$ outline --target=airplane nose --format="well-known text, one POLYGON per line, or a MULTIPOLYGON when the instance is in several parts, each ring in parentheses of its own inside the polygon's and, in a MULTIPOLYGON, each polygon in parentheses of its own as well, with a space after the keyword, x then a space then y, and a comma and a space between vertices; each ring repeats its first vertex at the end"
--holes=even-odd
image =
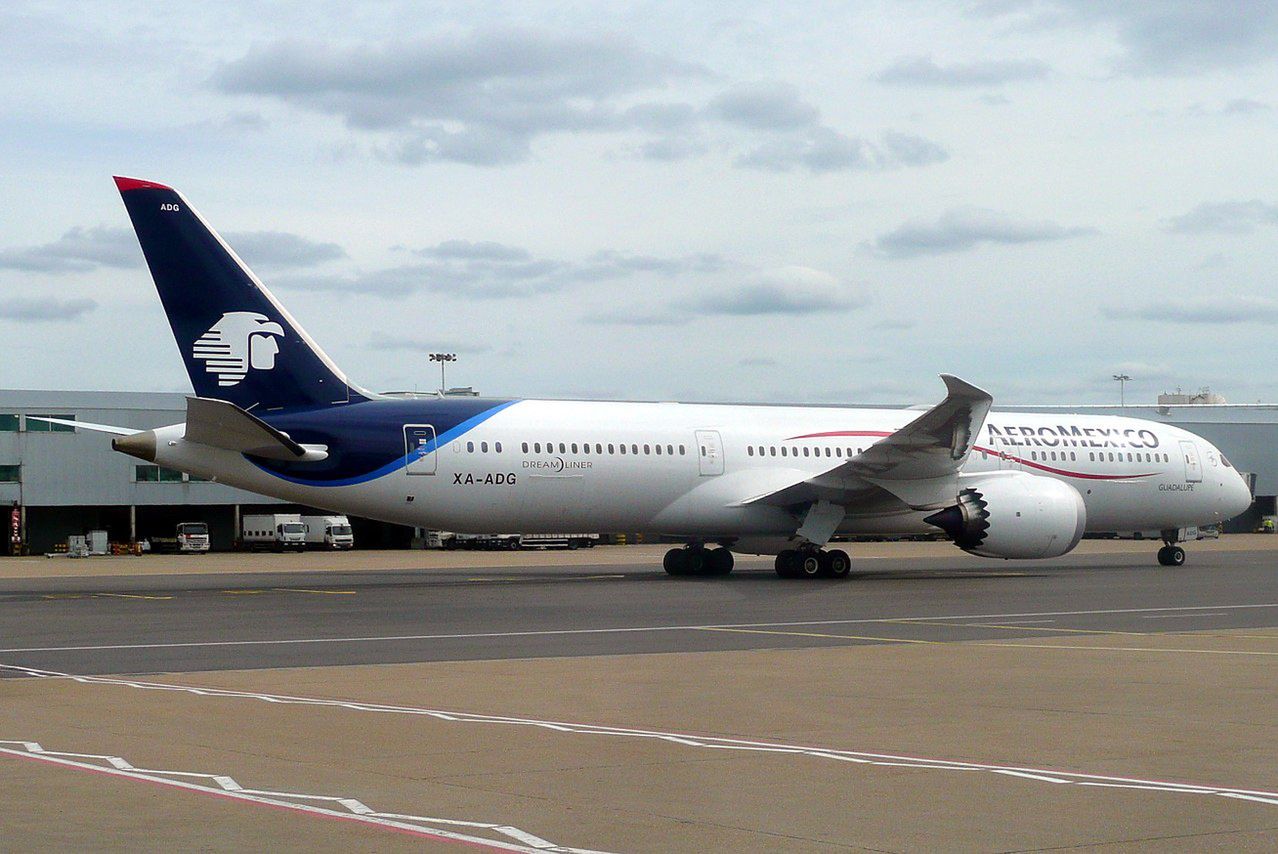
POLYGON ((1235 472, 1232 482, 1229 486, 1229 494, 1227 498, 1227 511, 1226 518, 1231 518, 1244 512, 1250 507, 1254 499, 1247 481, 1239 473, 1235 472))

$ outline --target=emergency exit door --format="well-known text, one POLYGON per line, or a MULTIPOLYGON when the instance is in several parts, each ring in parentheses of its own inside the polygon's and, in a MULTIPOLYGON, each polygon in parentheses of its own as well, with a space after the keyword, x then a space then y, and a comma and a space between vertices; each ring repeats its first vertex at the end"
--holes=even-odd
POLYGON ((407 475, 435 475, 437 470, 436 434, 432 425, 403 425, 405 449, 405 471, 407 475))
POLYGON ((722 453, 722 444, 719 432, 711 430, 695 430, 696 445, 699 461, 699 470, 701 475, 718 475, 724 473, 724 463, 722 453))

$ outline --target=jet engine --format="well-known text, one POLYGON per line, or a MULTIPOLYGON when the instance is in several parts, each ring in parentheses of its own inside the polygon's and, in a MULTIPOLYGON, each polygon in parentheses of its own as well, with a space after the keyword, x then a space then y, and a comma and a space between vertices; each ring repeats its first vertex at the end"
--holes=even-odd
POLYGON ((985 557, 1025 559, 1050 558, 1066 554, 1080 542, 1086 523, 1086 508, 1079 491, 1063 481, 1021 472, 1002 472, 961 477, 957 503, 926 518, 926 523, 940 527, 962 550, 985 557))

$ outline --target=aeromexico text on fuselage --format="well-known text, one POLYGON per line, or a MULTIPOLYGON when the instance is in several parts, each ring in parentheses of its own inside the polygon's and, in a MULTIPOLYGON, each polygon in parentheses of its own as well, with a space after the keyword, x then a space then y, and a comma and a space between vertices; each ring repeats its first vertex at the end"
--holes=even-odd
MULTIPOLYGON (((431 425, 435 431, 435 441, 420 450, 427 454, 456 440, 503 410, 521 401, 514 399, 455 398, 432 400, 409 399, 364 401, 336 407, 262 413, 262 418, 300 443, 328 445, 328 459, 318 462, 289 462, 253 459, 256 466, 288 481, 302 485, 323 486, 348 486, 370 481, 399 470, 408 462, 405 451, 403 427, 414 424, 431 425)), ((1075 425, 1035 426, 1003 422, 985 424, 990 439, 1009 447, 1153 449, 1160 445, 1158 434, 1146 428, 1079 426, 1075 425)), ((887 432, 874 431, 875 435, 886 436, 887 432)))
POLYGON ((986 427, 992 439, 999 439, 1011 446, 1029 446, 1055 448, 1064 447, 1076 447, 1098 449, 1134 449, 1151 450, 1159 447, 1160 441, 1156 433, 1146 428, 1096 427, 1082 427, 1074 425, 1034 426, 987 423, 986 427))

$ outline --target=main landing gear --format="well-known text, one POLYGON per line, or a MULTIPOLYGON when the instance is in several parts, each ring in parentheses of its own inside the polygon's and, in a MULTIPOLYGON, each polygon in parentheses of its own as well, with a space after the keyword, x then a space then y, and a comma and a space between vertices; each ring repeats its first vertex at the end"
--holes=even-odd
POLYGON ((721 547, 709 549, 699 545, 691 545, 686 547, 670 549, 663 558, 663 567, 668 574, 674 576, 700 575, 705 576, 725 576, 733 570, 734 560, 732 553, 726 548, 721 547))
POLYGON ((776 574, 783 578, 843 578, 849 575, 851 567, 850 559, 847 553, 840 549, 829 550, 807 548, 784 550, 777 555, 775 565, 776 574))

